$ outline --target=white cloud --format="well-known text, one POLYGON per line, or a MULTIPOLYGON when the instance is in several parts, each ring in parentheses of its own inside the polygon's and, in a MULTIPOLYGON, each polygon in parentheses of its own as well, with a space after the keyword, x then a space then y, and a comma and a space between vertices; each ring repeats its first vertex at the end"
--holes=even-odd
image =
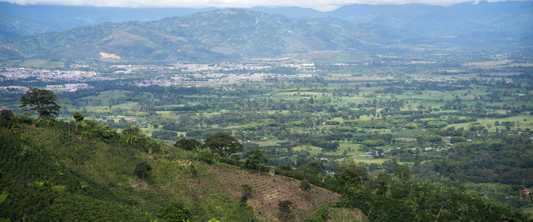
MULTIPOLYGON (((43 4, 50 5, 90 6, 103 7, 136 7, 147 8, 170 7, 193 8, 218 7, 222 8, 231 7, 246 8, 256 6, 274 7, 287 6, 296 6, 304 8, 312 8, 321 11, 330 11, 345 5, 358 3, 363 4, 397 4, 420 3, 430 5, 438 5, 447 6, 463 2, 473 2, 474 0, 310 0, 223 0, 7 0, 8 2, 23 5, 43 4)), ((501 0, 486 0, 489 2, 503 1, 501 0)), ((475 0, 475 3, 479 2, 481 0, 475 0)))

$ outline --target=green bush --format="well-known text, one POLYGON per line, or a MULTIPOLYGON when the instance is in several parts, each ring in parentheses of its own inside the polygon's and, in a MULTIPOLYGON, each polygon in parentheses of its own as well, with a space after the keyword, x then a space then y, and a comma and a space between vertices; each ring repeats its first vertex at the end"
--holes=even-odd
POLYGON ((190 211, 185 207, 183 203, 179 202, 174 202, 169 206, 165 208, 159 210, 156 215, 158 217, 166 220, 170 222, 180 222, 187 221, 192 219, 192 215, 190 211))
POLYGON ((202 151, 200 156, 200 160, 201 160, 211 165, 212 164, 216 161, 216 157, 215 156, 212 152, 208 151, 202 151))
POLYGON ((316 209, 314 213, 310 215, 307 219, 307 222, 323 222, 327 220, 328 218, 329 213, 329 209, 328 206, 324 205, 320 205, 320 207, 316 209))

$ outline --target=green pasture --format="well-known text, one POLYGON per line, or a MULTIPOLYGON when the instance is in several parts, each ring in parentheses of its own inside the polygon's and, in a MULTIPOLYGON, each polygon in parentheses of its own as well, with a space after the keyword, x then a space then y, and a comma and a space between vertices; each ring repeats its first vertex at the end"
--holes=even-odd
POLYGON ((27 59, 29 60, 22 61, 19 65, 23 67, 42 68, 53 68, 64 67, 64 63, 62 62, 53 62, 47 59, 46 60, 42 59, 27 59))
MULTIPOLYGON (((353 160, 355 164, 361 163, 370 164, 374 163, 375 164, 381 164, 390 159, 380 158, 375 158, 372 156, 356 156, 352 157, 344 157, 353 160)), ((335 160, 335 161, 339 161, 341 162, 345 159, 343 158, 335 160)))
POLYGON ((104 91, 100 92, 98 96, 88 96, 80 98, 82 100, 86 100, 86 99, 90 100, 94 100, 110 98, 114 98, 125 97, 125 94, 128 93, 132 93, 132 91, 120 90, 112 90, 110 91, 104 91))
POLYGON ((258 144, 258 145, 263 147, 268 146, 275 146, 279 144, 277 143, 287 142, 283 140, 268 140, 266 141, 261 141, 251 142, 257 144, 258 144))

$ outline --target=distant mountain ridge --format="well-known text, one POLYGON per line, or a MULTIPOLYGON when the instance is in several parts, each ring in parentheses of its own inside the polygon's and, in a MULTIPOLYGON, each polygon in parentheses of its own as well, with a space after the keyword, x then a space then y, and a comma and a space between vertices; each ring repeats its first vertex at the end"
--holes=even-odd
POLYGON ((421 42, 433 44, 499 44, 532 45, 533 25, 533 2, 504 2, 490 3, 482 2, 475 5, 471 3, 463 3, 447 7, 417 4, 397 5, 366 5, 360 4, 345 6, 330 12, 323 12, 295 7, 266 8, 262 7, 253 7, 255 11, 239 9, 231 9, 204 11, 209 9, 142 9, 120 8, 99 8, 64 6, 18 6, 7 3, 0 3, 2 6, 7 4, 16 10, 10 11, 0 7, 0 13, 26 11, 17 15, 41 21, 40 23, 25 18, 0 17, 0 36, 3 40, 0 49, 0 58, 6 59, 21 58, 84 59, 101 58, 101 53, 105 53, 113 58, 130 59, 176 60, 221 59, 268 57, 322 51, 343 51, 353 53, 361 53, 373 47, 379 47, 389 44, 417 44, 421 42), (157 21, 154 18, 175 14, 195 13, 179 17, 167 17, 157 21), (136 18, 143 21, 110 22, 98 23, 107 20, 121 21, 130 18, 136 18), (65 7, 71 10, 64 13, 48 14, 65 7), (19 30, 11 28, 15 23, 28 25, 18 25, 19 30), (59 31, 69 29, 62 32, 37 33, 53 30, 59 31), (64 19, 64 23, 53 23, 64 19), (48 11, 39 11, 48 7, 48 11))
MULTIPOLYGON (((533 1, 510 1, 489 3, 482 1, 477 4, 473 2, 466 2, 452 5, 447 7, 418 4, 388 5, 353 4, 344 6, 329 12, 321 12, 313 9, 296 7, 253 7, 245 10, 261 11, 270 14, 279 14, 291 18, 317 18, 336 17, 354 23, 370 23, 401 32, 405 32, 413 38, 428 37, 444 37, 466 35, 473 32, 486 31, 490 32, 499 31, 505 31, 517 38, 533 34, 533 1)), ((150 21, 171 17, 189 15, 199 12, 211 11, 217 8, 123 8, 68 6, 40 5, 31 5, 23 6, 4 2, 0 2, 0 14, 40 23, 46 24, 50 30, 61 31, 76 27, 97 24, 105 22, 150 21)))
POLYGON ((0 45, 0 54, 5 58, 12 58, 17 56, 60 59, 78 59, 99 58, 100 53, 114 54, 125 59, 153 59, 157 60, 172 59, 203 59, 257 57, 267 57, 327 50, 339 51, 355 51, 364 49, 367 45, 378 45, 388 43, 389 40, 366 30, 347 25, 315 20, 288 18, 278 14, 272 15, 261 12, 237 9, 209 11, 181 17, 175 17, 146 22, 104 23, 96 25, 79 27, 62 32, 52 32, 10 40, 0 45))
POLYGON ((0 14, 0 42, 2 42, 9 39, 21 37, 51 31, 51 27, 47 25, 40 23, 36 23, 26 20, 0 14))
POLYGON ((477 32, 488 32, 503 31, 514 37, 522 37, 533 33, 533 2, 529 1, 520 2, 518 1, 512 1, 488 3, 483 1, 476 4, 469 2, 457 4, 448 7, 436 6, 431 6, 419 4, 393 5, 372 5, 356 4, 342 7, 333 11, 327 13, 328 15, 346 20, 350 22, 361 23, 371 23, 404 32, 416 33, 419 35, 411 37, 444 37, 466 35, 477 32))

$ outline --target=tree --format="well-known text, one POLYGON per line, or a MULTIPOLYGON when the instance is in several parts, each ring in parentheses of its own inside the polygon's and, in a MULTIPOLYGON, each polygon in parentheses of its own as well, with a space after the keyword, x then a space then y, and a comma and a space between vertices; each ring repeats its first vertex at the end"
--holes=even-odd
POLYGON ((391 178, 388 174, 382 173, 384 174, 379 174, 376 179, 376 183, 379 191, 384 193, 382 194, 385 195, 388 186, 391 182, 391 178))
POLYGON ((349 182, 356 186, 360 184, 364 178, 366 174, 366 170, 360 169, 361 168, 346 167, 348 168, 344 168, 338 178, 339 182, 345 184, 349 182))
POLYGON ((231 159, 234 163, 236 168, 236 164, 240 161, 240 157, 236 154, 234 154, 230 156, 230 161, 231 159))
POLYGON ((283 201, 280 201, 282 202, 278 203, 279 212, 278 216, 280 220, 285 221, 289 221, 291 218, 291 211, 290 207, 293 203, 291 201, 287 200, 283 201))
POLYGON ((402 186, 403 184, 403 182, 405 182, 409 180, 411 176, 411 172, 408 166, 404 165, 400 165, 395 168, 395 170, 394 175, 400 179, 401 183, 402 186))
POLYGON ((214 153, 213 155, 213 152, 207 151, 202 151, 200 154, 200 159, 210 165, 214 163, 216 161, 216 157, 214 153))
POLYGON ((165 208, 160 209, 156 214, 156 216, 170 222, 179 222, 188 221, 192 220, 192 213, 185 207, 183 203, 179 202, 175 202, 165 208))
POLYGON ((230 155, 239 151, 242 151, 243 147, 241 143, 236 139, 229 135, 222 133, 218 133, 211 136, 205 141, 204 146, 205 147, 210 149, 214 152, 218 154, 222 157, 225 158, 230 155))
POLYGON ((12 111, 10 110, 6 110, 4 109, 0 111, 0 117, 8 120, 11 120, 11 117, 15 116, 14 115, 12 111))
POLYGON ((144 180, 144 174, 147 172, 152 170, 152 167, 146 162, 142 162, 138 164, 137 164, 135 168, 134 173, 135 174, 139 176, 141 176, 142 180, 144 180))
POLYGON ((479 131, 479 132, 483 130, 486 127, 481 124, 477 123, 475 124, 473 124, 469 125, 469 130, 472 131, 479 131))
POLYGON ((247 167, 251 168, 256 166, 258 167, 259 175, 260 173, 260 164, 263 163, 268 163, 268 161, 267 157, 263 155, 262 151, 258 150, 254 150, 247 152, 247 154, 245 156, 247 159, 245 163, 247 167))
POLYGON ((304 192, 308 192, 312 188, 310 184, 307 180, 302 180, 304 181, 301 181, 299 188, 304 192))
POLYGON ((185 138, 177 141, 174 145, 175 147, 186 150, 195 150, 196 148, 201 146, 202 144, 198 141, 194 139, 185 139, 185 138))
POLYGON ((43 116, 58 115, 58 111, 62 108, 56 103, 57 97, 52 91, 30 87, 30 88, 25 95, 21 96, 21 103, 20 107, 26 111, 38 111, 38 119, 40 120, 42 115, 43 116))
POLYGON ((307 174, 311 175, 316 176, 322 172, 323 171, 319 163, 318 163, 314 161, 306 164, 304 164, 298 168, 298 171, 301 171, 307 174))
POLYGON ((77 127, 78 124, 82 121, 83 121, 84 117, 80 112, 75 112, 73 115, 74 120, 75 118, 76 124, 76 132, 78 132, 77 127))
POLYGON ((242 187, 245 195, 250 195, 252 191, 252 186, 251 186, 248 184, 243 184, 242 187))

